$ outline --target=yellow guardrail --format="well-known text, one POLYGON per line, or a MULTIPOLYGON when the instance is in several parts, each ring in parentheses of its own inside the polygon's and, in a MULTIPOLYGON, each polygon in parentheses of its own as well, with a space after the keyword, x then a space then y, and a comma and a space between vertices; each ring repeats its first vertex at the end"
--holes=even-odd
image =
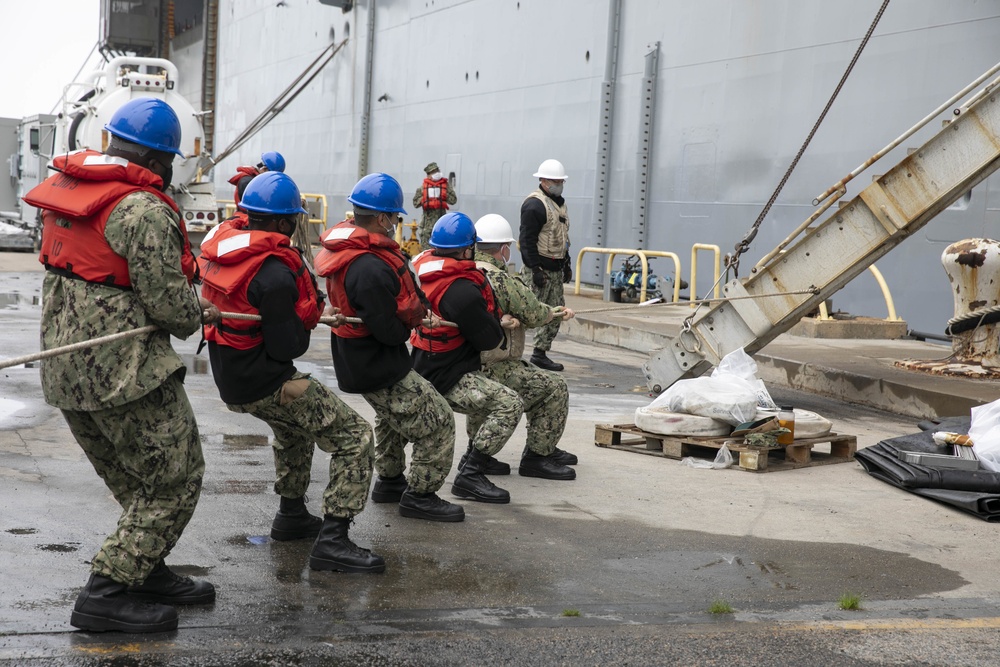
POLYGON ((675 274, 673 297, 674 302, 679 301, 679 279, 681 272, 680 258, 674 253, 666 251, 657 251, 633 249, 586 247, 580 250, 576 260, 575 283, 575 294, 580 294, 581 280, 580 275, 583 256, 587 253, 605 254, 609 256, 606 265, 606 274, 610 276, 613 259, 618 255, 634 255, 639 257, 642 269, 641 274, 641 284, 639 296, 640 303, 646 301, 648 272, 648 257, 668 257, 674 260, 675 274))
POLYGON ((691 256, 691 271, 689 284, 690 308, 696 308, 696 298, 697 256, 698 250, 706 250, 714 252, 714 284, 713 295, 715 299, 719 299, 720 295, 721 255, 721 250, 719 246, 712 244, 707 244, 697 243, 692 245, 691 256))
MULTIPOLYGON (((322 194, 306 193, 301 193, 301 197, 306 201, 306 208, 309 213, 308 223, 322 225, 322 230, 326 229, 328 218, 328 208, 326 195, 322 194), (310 207, 309 202, 313 202, 318 206, 310 207)), ((222 216, 222 220, 229 219, 236 211, 236 205, 234 200, 217 199, 217 204, 223 212, 222 216)))
MULTIPOLYGON (((883 276, 874 264, 867 268, 873 275, 881 289, 887 307, 888 315, 884 320, 890 322, 899 322, 904 320, 898 317, 894 307, 894 303, 888 286, 883 276)), ((829 315, 825 301, 820 303, 819 308, 819 320, 830 320, 834 319, 829 315)))

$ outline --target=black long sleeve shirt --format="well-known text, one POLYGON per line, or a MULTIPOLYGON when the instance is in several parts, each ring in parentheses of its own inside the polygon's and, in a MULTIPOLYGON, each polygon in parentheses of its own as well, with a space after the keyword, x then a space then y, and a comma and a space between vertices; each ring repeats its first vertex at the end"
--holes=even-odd
POLYGON ((341 390, 350 393, 365 393, 389 387, 403 378, 411 369, 411 362, 406 344, 412 331, 396 316, 396 297, 400 289, 400 281, 390 266, 374 255, 365 254, 352 262, 345 275, 345 291, 350 304, 372 334, 359 338, 342 338, 331 332, 331 347, 338 384, 341 390))
MULTIPOLYGON (((525 266, 532 268, 538 267, 550 271, 561 271, 565 260, 548 258, 538 254, 538 236, 547 219, 545 205, 535 197, 528 197, 522 204, 520 215, 519 242, 519 249, 525 266)), ((548 196, 561 207, 565 201, 562 196, 554 197, 545 193, 548 196)))
POLYGON ((467 373, 481 370, 480 352, 495 348, 503 340, 503 331, 497 318, 488 312, 486 302, 478 287, 469 280, 459 279, 451 284, 438 303, 441 318, 456 323, 466 341, 455 350, 444 352, 428 352, 417 348, 413 348, 413 369, 432 383, 439 393, 446 393, 467 373))
POLYGON ((248 286, 247 301, 260 312, 263 343, 248 350, 241 350, 209 342, 209 355, 214 377, 223 401, 229 404, 244 404, 254 402, 272 394, 297 371, 292 361, 307 352, 310 342, 310 335, 295 311, 295 304, 298 298, 298 290, 293 272, 277 258, 269 257, 263 264, 248 286))

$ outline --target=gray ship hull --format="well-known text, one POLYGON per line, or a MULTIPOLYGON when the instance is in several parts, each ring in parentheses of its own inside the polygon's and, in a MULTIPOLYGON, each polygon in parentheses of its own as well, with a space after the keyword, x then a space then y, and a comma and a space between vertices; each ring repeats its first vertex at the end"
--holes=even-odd
MULTIPOLYGON (((572 246, 638 247, 677 252, 687 277, 692 243, 716 244, 728 253, 753 223, 824 106, 881 3, 855 0, 834 5, 817 2, 610 2, 606 0, 451 0, 388 2, 360 2, 349 12, 313 2, 219 1, 216 147, 226 146, 329 44, 350 37, 346 47, 287 109, 214 172, 221 192, 237 164, 255 162, 262 150, 281 150, 302 191, 327 194, 334 219, 347 207, 345 197, 361 172, 384 171, 395 175, 410 193, 421 183, 423 165, 433 160, 456 177, 460 209, 474 218, 492 211, 506 216, 516 229, 521 201, 537 182, 531 176, 541 161, 554 156, 567 166, 572 246), (370 33, 370 114, 365 112, 370 33)), ((992 2, 913 0, 891 4, 831 111, 765 221, 743 265, 742 274, 812 212, 812 199, 1000 59, 1000 12, 992 2)), ((913 329, 941 333, 953 310, 951 290, 939 260, 944 247, 958 239, 997 235, 999 182, 992 177, 877 264, 892 291, 897 311, 913 329)), ((833 307, 856 314, 883 317, 887 306, 867 272, 836 295, 833 307)), ((936 122, 885 158, 885 169, 932 132, 936 122)), ((602 283, 603 260, 585 259, 582 279, 602 283)), ((702 294, 713 281, 707 254, 700 262, 697 287, 702 294)), ((654 259, 655 272, 672 274, 672 263, 654 259)), ((869 181, 864 175, 847 192, 851 198, 869 181)))

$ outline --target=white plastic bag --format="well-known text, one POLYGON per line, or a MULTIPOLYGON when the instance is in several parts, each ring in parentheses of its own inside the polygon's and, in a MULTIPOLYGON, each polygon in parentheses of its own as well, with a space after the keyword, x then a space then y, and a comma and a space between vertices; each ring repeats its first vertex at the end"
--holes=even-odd
POLYGON ((727 444, 723 444, 721 448, 719 449, 714 461, 710 461, 693 457, 684 457, 680 463, 688 467, 703 469, 723 469, 731 467, 733 463, 733 458, 727 444))
POLYGON ((774 402, 764 384, 757 376, 758 367, 755 361, 745 352, 744 348, 740 348, 726 355, 712 373, 712 377, 729 374, 744 379, 754 388, 756 395, 757 407, 762 410, 772 410, 777 411, 778 407, 774 402))
POLYGON ((671 412, 678 412, 714 418, 734 426, 754 419, 757 408, 756 392, 750 384, 741 378, 729 374, 716 377, 699 377, 677 381, 650 403, 650 408, 664 408, 671 412))
POLYGON ((971 422, 969 434, 973 442, 973 449, 982 466, 993 472, 1000 472, 1000 399, 988 404, 971 408, 971 422))

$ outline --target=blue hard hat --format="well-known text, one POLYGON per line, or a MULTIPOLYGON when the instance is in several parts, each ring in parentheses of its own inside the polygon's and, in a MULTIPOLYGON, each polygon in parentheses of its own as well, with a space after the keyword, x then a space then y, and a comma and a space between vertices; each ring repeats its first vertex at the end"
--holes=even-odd
POLYGON ((120 107, 105 127, 112 135, 133 143, 160 151, 173 153, 185 157, 179 149, 181 140, 181 124, 175 111, 164 101, 153 98, 135 98, 120 107))
POLYGON ((281 154, 275 151, 266 151, 261 156, 261 162, 269 171, 278 172, 284 172, 285 168, 285 160, 281 154))
POLYGON ((473 245, 478 239, 474 223, 468 216, 460 212, 449 212, 440 218, 434 225, 429 242, 430 247, 441 249, 452 249, 465 248, 473 245))
POLYGON ((301 197, 299 189, 290 177, 280 172, 273 172, 269 171, 255 177, 246 188, 239 203, 240 207, 251 212, 273 215, 285 215, 307 213, 301 205, 301 197))
POLYGON ((403 208, 403 194, 400 184, 391 176, 384 173, 374 173, 365 176, 355 185, 348 199, 349 202, 363 209, 382 212, 407 213, 403 208))

